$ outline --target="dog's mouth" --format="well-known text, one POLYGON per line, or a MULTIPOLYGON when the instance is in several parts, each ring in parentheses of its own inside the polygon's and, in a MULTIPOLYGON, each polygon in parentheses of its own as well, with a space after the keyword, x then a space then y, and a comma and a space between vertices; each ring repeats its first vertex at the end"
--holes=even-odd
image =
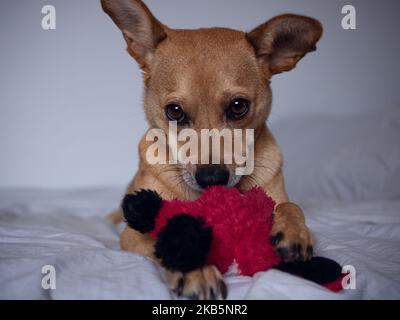
MULTIPOLYGON (((200 185, 196 179, 195 175, 185 169, 182 170, 182 175, 181 175, 183 180, 186 184, 190 188, 199 192, 203 192, 208 186, 204 186, 200 185)), ((226 183, 218 185, 223 185, 227 187, 234 187, 240 182, 241 176, 231 172, 229 172, 229 177, 226 183)), ((219 184, 214 184, 217 185, 219 184)))

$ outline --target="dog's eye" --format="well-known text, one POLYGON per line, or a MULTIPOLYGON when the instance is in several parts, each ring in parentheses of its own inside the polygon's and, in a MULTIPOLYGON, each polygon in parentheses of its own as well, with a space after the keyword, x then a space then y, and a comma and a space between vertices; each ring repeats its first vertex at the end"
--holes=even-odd
POLYGON ((186 114, 185 114, 183 110, 179 105, 175 104, 170 104, 166 106, 166 114, 169 120, 172 121, 176 121, 179 123, 177 124, 182 124, 186 122, 187 120, 186 114))
POLYGON ((239 98, 232 100, 228 106, 225 112, 228 119, 233 120, 239 120, 245 117, 245 116, 248 112, 250 108, 250 102, 247 100, 243 98, 239 98))

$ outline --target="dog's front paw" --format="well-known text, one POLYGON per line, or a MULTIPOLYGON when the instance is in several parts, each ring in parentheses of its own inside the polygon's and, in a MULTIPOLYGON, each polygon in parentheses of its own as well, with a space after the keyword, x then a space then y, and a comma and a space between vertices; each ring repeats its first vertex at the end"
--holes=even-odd
POLYGON ((299 207, 291 203, 287 203, 277 207, 275 219, 270 236, 270 240, 275 248, 276 252, 280 255, 284 262, 306 261, 312 258, 313 252, 314 239, 312 234, 306 225, 302 211, 299 207))
POLYGON ((166 280, 170 288, 179 296, 197 300, 217 300, 226 299, 227 295, 227 288, 222 276, 215 266, 206 266, 205 267, 186 273, 167 271, 166 276, 166 280))

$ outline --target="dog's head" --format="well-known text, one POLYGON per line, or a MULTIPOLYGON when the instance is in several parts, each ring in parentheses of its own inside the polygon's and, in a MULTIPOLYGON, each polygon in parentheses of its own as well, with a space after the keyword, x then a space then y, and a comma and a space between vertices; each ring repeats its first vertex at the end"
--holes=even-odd
MULTIPOLYGON (((309 52, 314 51, 322 33, 322 26, 317 20, 307 17, 289 14, 278 16, 259 26, 249 33, 229 29, 219 28, 192 30, 179 30, 168 28, 156 19, 141 0, 102 0, 102 6, 121 30, 128 45, 128 52, 137 60, 144 74, 145 90, 145 111, 150 126, 168 131, 169 121, 177 121, 179 131, 189 127, 199 133, 201 129, 254 129, 257 137, 257 131, 263 128, 270 112, 272 99, 270 80, 273 75, 293 69, 299 60, 309 52)), ((191 187, 200 188, 215 184, 235 185, 239 179, 234 170, 238 164, 234 162, 221 165, 202 165, 186 164, 182 169, 186 181, 191 187)), ((222 154, 221 162, 227 154, 222 154)))

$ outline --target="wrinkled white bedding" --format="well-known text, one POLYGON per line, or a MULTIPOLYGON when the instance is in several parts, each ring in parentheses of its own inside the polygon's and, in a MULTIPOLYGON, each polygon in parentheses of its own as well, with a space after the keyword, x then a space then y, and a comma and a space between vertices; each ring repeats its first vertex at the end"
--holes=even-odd
MULTIPOLYGON (((400 299, 400 143, 400 112, 396 110, 378 115, 349 117, 343 118, 327 117, 307 119, 296 119, 273 127, 286 157, 286 180, 290 195, 304 207, 308 224, 317 238, 316 254, 331 258, 343 265, 353 265, 356 271, 356 289, 333 293, 311 282, 273 270, 257 274, 253 277, 226 276, 230 299, 400 299)), ((123 190, 109 189, 62 191, 30 190, 6 190, 0 190, 0 298, 7 299, 19 298, 26 299, 166 299, 177 298, 165 287, 160 268, 146 258, 119 250, 119 235, 122 225, 116 227, 107 223, 105 219, 106 213, 112 211, 123 195, 123 190), (44 265, 54 265, 56 272, 56 290, 44 290, 41 286, 42 275, 41 270, 44 265)))
MULTIPOLYGON (((109 211, 119 199, 121 190, 102 190, 70 191, 6 190, 0 191, 0 298, 53 299, 168 299, 175 298, 165 287, 158 265, 140 256, 120 251, 118 247, 118 229, 105 221, 103 213, 109 211), (44 290, 41 286, 41 270, 43 265, 54 265, 56 270, 56 290, 44 290)), ((254 278, 233 276, 225 277, 229 288, 229 299, 284 299, 288 298, 305 299, 392 298, 400 298, 400 201, 374 202, 369 203, 305 205, 307 220, 318 240, 316 250, 317 254, 335 259, 342 264, 350 264, 356 268, 356 290, 347 290, 337 294, 302 279, 273 270, 257 274, 254 278)))

